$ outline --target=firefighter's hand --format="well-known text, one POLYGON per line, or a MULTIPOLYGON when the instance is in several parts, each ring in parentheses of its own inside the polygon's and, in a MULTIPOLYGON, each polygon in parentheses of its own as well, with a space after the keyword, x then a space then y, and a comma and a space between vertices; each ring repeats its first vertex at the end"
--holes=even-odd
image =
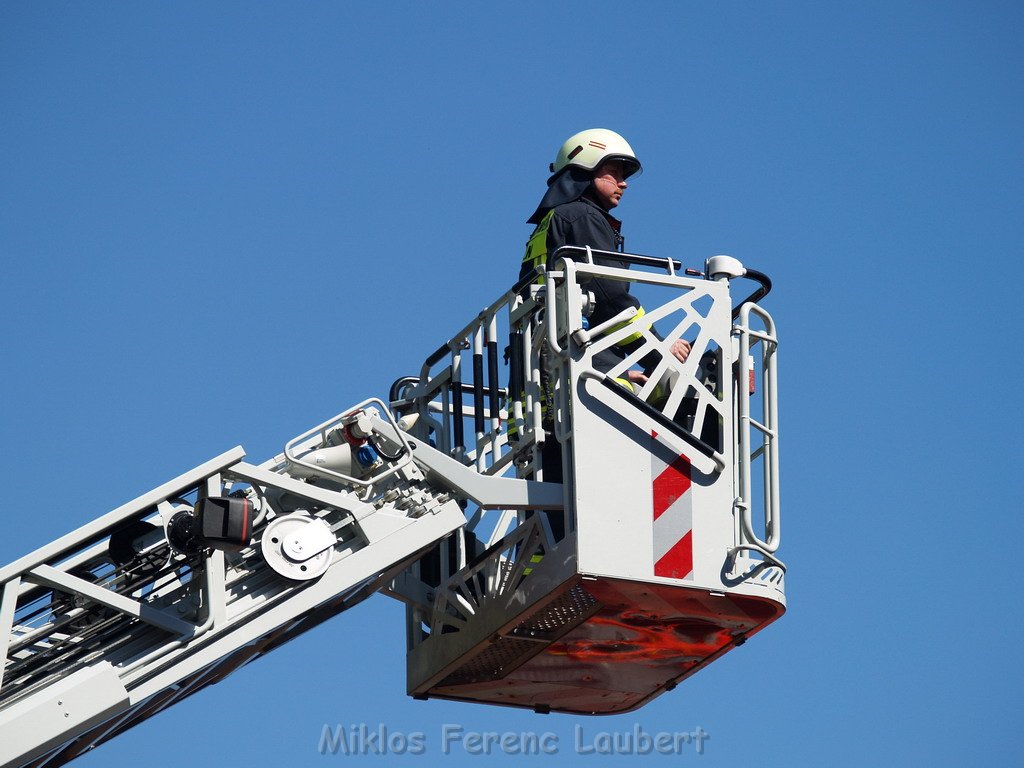
POLYGON ((680 339, 672 343, 671 352, 674 357, 681 362, 685 362, 689 355, 691 350, 691 342, 680 339))
POLYGON ((625 375, 629 382, 639 384, 643 384, 648 381, 648 377, 643 372, 634 370, 628 370, 625 375))

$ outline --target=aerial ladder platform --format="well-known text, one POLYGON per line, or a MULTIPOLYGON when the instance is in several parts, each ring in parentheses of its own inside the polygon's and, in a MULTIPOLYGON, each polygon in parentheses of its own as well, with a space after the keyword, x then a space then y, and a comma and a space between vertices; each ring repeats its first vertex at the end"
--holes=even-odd
POLYGON ((368 399, 287 441, 279 455, 256 465, 235 447, 0 570, 0 766, 60 766, 377 593, 396 598, 406 605, 407 692, 411 695, 579 714, 612 714, 636 709, 743 642, 785 612, 785 566, 780 559, 776 325, 758 302, 770 291, 770 279, 729 256, 711 257, 699 271, 672 259, 568 247, 556 252, 555 268, 526 276, 428 357, 417 374, 395 381, 388 400, 368 399), (627 282, 646 305, 590 328, 594 279, 627 282), (595 368, 595 356, 626 341, 627 353, 611 371, 595 368), (731 290, 743 278, 760 286, 738 301, 731 290), (693 347, 684 363, 669 352, 679 338, 693 347), (647 381, 627 384, 626 370, 644 368, 647 381))

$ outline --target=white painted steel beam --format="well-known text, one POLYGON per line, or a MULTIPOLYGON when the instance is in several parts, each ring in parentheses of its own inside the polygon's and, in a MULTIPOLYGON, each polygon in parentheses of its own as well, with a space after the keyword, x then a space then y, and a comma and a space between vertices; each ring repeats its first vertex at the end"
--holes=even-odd
POLYGON ((30 570, 41 564, 51 562, 67 552, 77 550, 115 529, 119 524, 129 520, 167 498, 182 494, 207 478, 241 460, 245 455, 244 450, 239 446, 167 482, 68 534, 0 569, 0 584, 15 576, 30 570))
POLYGON ((28 573, 27 578, 40 584, 85 597, 94 602, 130 616, 157 627, 176 634, 186 636, 195 632, 197 626, 166 613, 152 605, 134 600, 75 576, 46 565, 40 565, 28 573))

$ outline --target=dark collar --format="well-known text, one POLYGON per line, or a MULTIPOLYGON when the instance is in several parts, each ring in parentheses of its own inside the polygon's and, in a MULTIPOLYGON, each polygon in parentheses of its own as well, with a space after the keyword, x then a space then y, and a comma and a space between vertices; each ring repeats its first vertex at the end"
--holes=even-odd
POLYGON ((579 200, 591 206, 602 214, 607 220, 616 233, 620 233, 621 229, 621 221, 616 218, 594 201, 584 195, 579 198, 579 200))

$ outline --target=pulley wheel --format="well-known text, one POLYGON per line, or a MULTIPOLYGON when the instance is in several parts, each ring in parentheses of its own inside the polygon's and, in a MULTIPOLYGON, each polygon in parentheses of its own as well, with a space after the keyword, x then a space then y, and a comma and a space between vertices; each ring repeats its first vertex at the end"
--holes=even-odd
POLYGON ((261 550, 265 560, 274 571, 288 579, 303 581, 317 578, 325 572, 330 565, 333 549, 328 549, 304 561, 298 561, 287 554, 284 545, 286 538, 305 526, 317 523, 317 519, 304 514, 296 513, 279 517, 267 525, 263 532, 261 543, 261 550))

